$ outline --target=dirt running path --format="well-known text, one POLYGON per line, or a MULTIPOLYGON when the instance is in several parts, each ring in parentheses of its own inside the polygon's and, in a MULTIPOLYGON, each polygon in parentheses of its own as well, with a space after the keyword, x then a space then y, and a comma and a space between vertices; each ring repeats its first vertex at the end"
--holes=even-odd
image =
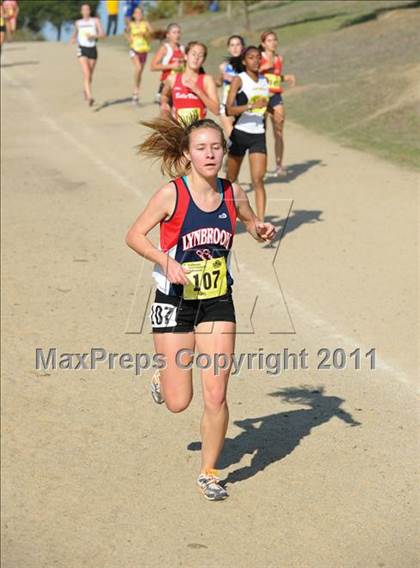
MULTIPOLYGON (((57 347, 58 352, 83 353, 96 346, 118 353, 152 353, 152 342, 147 327, 143 333, 124 333, 138 331, 150 287, 150 269, 124 245, 125 232, 150 195, 163 181, 157 166, 135 157, 134 146, 145 134, 136 122, 157 113, 152 101, 158 77, 146 72, 142 108, 136 109, 124 101, 131 90, 131 64, 124 49, 102 45, 94 89, 99 105, 94 112, 83 105, 80 73, 73 48, 55 43, 7 45, 2 56, 3 256, 3 404, 4 410, 3 567, 8 568, 90 568, 262 566, 295 568, 410 567, 417 565, 414 549, 416 502, 414 472, 416 449, 416 202, 417 176, 365 154, 350 150, 289 123, 287 127, 287 160, 292 173, 284 184, 268 179, 269 217, 281 228, 290 209, 291 213, 279 248, 263 248, 241 232, 236 239, 236 302, 240 321, 237 352, 278 353, 307 349, 308 367, 270 376, 263 370, 244 370, 230 381, 231 424, 221 465, 231 496, 225 503, 206 503, 194 488, 199 460, 200 389, 188 412, 176 416, 152 404, 148 390, 149 373, 136 378, 132 370, 35 371, 35 348, 57 347), (361 369, 355 371, 353 358, 345 370, 318 370, 317 351, 324 348, 362 351, 361 369), (376 347, 376 370, 370 370, 365 353, 376 347), (249 318, 257 295, 253 334, 249 318), (272 268, 273 258, 281 289, 272 268)), ((242 180, 248 188, 249 174, 245 168, 242 180)))

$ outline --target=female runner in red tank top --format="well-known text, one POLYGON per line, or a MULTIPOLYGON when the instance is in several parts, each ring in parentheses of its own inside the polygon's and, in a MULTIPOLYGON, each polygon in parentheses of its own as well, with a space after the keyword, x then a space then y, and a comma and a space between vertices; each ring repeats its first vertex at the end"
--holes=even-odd
POLYGON ((293 87, 295 83, 295 75, 282 75, 283 61, 282 57, 276 53, 278 43, 277 36, 273 31, 266 31, 261 36, 261 44, 260 48, 261 54, 261 61, 260 72, 268 79, 270 93, 269 106, 273 128, 275 144, 276 175, 281 176, 287 175, 283 167, 284 141, 284 128, 285 114, 282 95, 283 91, 281 83, 286 82, 293 87))
POLYGON ((219 103, 216 84, 213 77, 205 73, 202 67, 207 55, 207 49, 205 45, 195 41, 188 44, 185 51, 186 57, 186 67, 184 72, 169 76, 166 81, 162 92, 161 103, 162 114, 172 113, 175 118, 186 123, 205 118, 208 109, 215 115, 219 115, 219 103), (169 103, 170 100, 172 104, 172 109, 169 103))
POLYGON ((221 500, 227 497, 226 489, 220 484, 215 467, 223 446, 228 424, 227 387, 235 344, 235 313, 232 295, 233 280, 230 271, 229 255, 238 217, 252 237, 261 242, 270 242, 275 236, 275 226, 260 221, 251 208, 246 194, 239 185, 217 177, 226 151, 226 144, 221 127, 209 119, 199 120, 186 126, 170 116, 157 118, 144 124, 154 131, 139 147, 141 153, 161 160, 162 170, 174 179, 156 192, 129 231, 126 239, 128 246, 145 258, 155 263, 154 276, 157 288, 150 315, 156 353, 163 355, 164 366, 156 371, 151 384, 153 400, 157 403, 166 403, 167 408, 174 413, 186 410, 193 397, 192 365, 194 351, 209 356, 210 366, 200 370, 204 408, 201 424, 202 450, 201 470, 196 483, 208 500, 221 500), (160 243, 158 248, 149 240, 148 234, 160 224, 160 243), (226 358, 222 369, 215 369, 216 353, 226 358))

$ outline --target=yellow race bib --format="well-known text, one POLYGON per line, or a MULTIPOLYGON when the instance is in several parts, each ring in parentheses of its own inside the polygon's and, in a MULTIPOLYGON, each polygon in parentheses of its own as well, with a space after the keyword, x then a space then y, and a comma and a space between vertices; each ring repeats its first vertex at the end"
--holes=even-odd
POLYGON ((179 65, 180 66, 176 68, 171 70, 170 73, 172 75, 180 73, 183 73, 185 69, 185 65, 184 62, 180 61, 179 65))
POLYGON ((177 117, 185 124, 190 124, 195 121, 200 119, 200 110, 197 108, 185 108, 181 109, 177 109, 177 117))
POLYGON ((268 82, 270 91, 271 90, 280 90, 281 79, 280 75, 273 74, 269 73, 268 72, 265 76, 268 82))
MULTIPOLYGON (((268 102, 268 101, 267 97, 264 97, 260 95, 253 95, 249 100, 250 104, 257 102, 257 101, 263 99, 267 104, 268 102)), ((252 109, 250 112, 257 114, 264 115, 267 109, 267 105, 266 107, 252 109)))
POLYGON ((183 266, 190 270, 186 275, 189 281, 189 283, 183 287, 183 298, 187 300, 202 300, 209 299, 221 296, 227 294, 227 269, 225 257, 223 257, 206 260, 181 263, 183 266))

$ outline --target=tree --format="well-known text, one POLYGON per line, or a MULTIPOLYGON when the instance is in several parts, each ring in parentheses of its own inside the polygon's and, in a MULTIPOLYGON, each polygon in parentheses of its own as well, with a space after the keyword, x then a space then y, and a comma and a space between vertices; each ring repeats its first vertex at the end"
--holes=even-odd
POLYGON ((245 19, 245 27, 248 33, 249 32, 251 31, 251 24, 249 12, 249 6, 252 2, 249 0, 243 0, 244 13, 245 19))
MULTIPOLYGON (((80 7, 83 1, 79 0, 21 0, 19 4, 20 8, 19 17, 19 21, 21 25, 30 29, 35 32, 39 32, 44 24, 48 22, 52 23, 57 29, 57 41, 61 40, 61 33, 63 24, 77 19, 80 15, 80 7)), ((88 2, 94 15, 100 0, 90 0, 88 2)))

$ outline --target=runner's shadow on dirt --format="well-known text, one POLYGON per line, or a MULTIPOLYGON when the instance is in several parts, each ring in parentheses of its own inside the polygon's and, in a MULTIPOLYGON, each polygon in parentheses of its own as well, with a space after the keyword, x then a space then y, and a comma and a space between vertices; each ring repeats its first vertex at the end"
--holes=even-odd
POLYGON ((313 167, 318 166, 326 167, 322 160, 316 159, 311 160, 307 160, 304 162, 293 164, 287 166, 287 172, 285 176, 281 177, 272 174, 276 172, 266 172, 269 174, 264 179, 264 183, 268 185, 275 183, 289 183, 293 181, 300 176, 304 174, 313 167))
MULTIPOLYGON (((303 225, 312 224, 319 222, 323 222, 322 215, 322 210, 293 210, 287 218, 283 218, 272 215, 265 216, 265 221, 273 224, 277 230, 276 235, 271 243, 263 246, 265 248, 273 248, 277 246, 276 243, 290 233, 298 229, 303 225)), ((247 232, 243 224, 238 223, 236 227, 236 234, 239 235, 247 232)))
MULTIPOLYGON (((106 108, 108 108, 117 105, 123 104, 132 103, 132 97, 124 97, 126 98, 122 98, 110 100, 104 102, 97 107, 95 108, 95 112, 98 112, 106 108)), ((140 108, 145 105, 140 104, 136 105, 132 105, 134 109, 135 108, 140 108)))
POLYGON ((19 62, 2 64, 1 63, 0 68, 8 68, 17 66, 32 65, 37 65, 41 62, 37 61, 21 61, 19 62))
MULTIPOLYGON (((217 465, 222 470, 240 462, 245 455, 252 455, 250 465, 239 468, 229 473, 223 484, 235 483, 247 480, 265 469, 270 465, 283 459, 294 451, 300 444, 303 439, 311 434, 313 429, 326 423, 335 417, 352 427, 362 424, 353 419, 352 415, 340 407, 345 401, 338 397, 325 395, 323 386, 315 389, 303 386, 299 388, 284 388, 270 394, 269 396, 281 398, 285 402, 307 406, 309 408, 287 411, 233 422, 243 431, 234 438, 226 438, 221 456, 217 465)), ((192 451, 201 450, 201 442, 192 442, 187 448, 192 451)))

